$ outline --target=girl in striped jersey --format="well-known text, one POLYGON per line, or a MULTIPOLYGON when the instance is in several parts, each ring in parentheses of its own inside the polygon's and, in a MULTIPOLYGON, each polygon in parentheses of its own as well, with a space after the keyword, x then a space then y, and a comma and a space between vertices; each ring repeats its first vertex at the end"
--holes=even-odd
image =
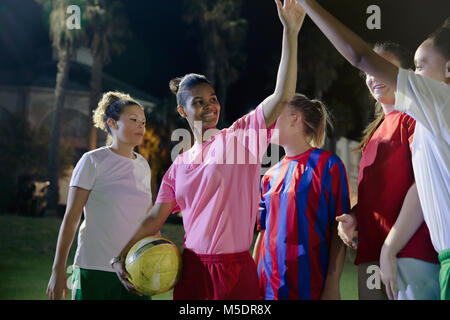
POLYGON ((338 236, 335 217, 349 211, 349 194, 346 170, 342 162, 336 155, 319 148, 324 142, 328 117, 326 109, 322 102, 308 99, 305 95, 297 94, 277 120, 275 134, 272 140, 284 148, 286 155, 282 161, 268 170, 262 179, 260 191, 260 203, 257 222, 259 232, 253 256, 257 264, 260 283, 266 299, 340 299, 339 280, 343 269, 345 254, 345 246, 338 236))

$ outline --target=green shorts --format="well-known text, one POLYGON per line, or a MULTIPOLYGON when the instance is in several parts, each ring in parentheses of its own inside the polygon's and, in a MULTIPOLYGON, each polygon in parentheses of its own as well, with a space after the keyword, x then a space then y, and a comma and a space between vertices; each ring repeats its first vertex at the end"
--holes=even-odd
POLYGON ((439 279, 441 291, 441 300, 450 300, 450 249, 448 249, 440 252, 439 253, 439 260, 441 264, 440 274, 439 275, 439 279))
POLYGON ((151 298, 147 296, 139 296, 126 290, 114 272, 110 272, 84 269, 74 266, 72 277, 72 299, 75 300, 151 300, 151 298))

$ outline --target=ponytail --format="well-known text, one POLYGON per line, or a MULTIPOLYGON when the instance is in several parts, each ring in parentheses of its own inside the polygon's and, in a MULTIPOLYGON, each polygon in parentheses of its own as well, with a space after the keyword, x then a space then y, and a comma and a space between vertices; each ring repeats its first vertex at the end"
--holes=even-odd
POLYGON ((121 92, 113 91, 105 92, 98 104, 97 108, 93 112, 93 121, 94 127, 98 128, 106 132, 108 135, 106 144, 109 145, 112 143, 111 131, 107 123, 108 119, 111 118, 117 121, 122 113, 125 107, 129 105, 136 105, 142 107, 138 102, 129 95, 121 92))
POLYGON ((309 139, 312 146, 318 148, 322 147, 325 141, 327 125, 332 126, 330 119, 329 114, 324 104, 320 101, 315 99, 311 100, 304 95, 296 93, 294 97, 289 104, 289 107, 301 113, 305 129, 305 133, 309 139))

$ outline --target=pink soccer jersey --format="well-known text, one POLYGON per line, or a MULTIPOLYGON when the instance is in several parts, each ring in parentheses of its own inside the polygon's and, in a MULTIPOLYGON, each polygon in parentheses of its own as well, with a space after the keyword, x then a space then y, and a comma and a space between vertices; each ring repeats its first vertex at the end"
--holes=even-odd
POLYGON ((221 254, 248 251, 252 243, 258 203, 259 185, 262 158, 269 144, 274 125, 267 130, 261 103, 255 110, 234 122, 232 126, 223 130, 201 145, 195 145, 190 149, 177 157, 164 176, 157 198, 155 203, 164 203, 176 201, 177 206, 174 210, 182 212, 185 235, 185 247, 199 254, 221 254))
POLYGON ((258 217, 258 230, 266 230, 259 255, 258 264, 258 272, 261 286, 267 300, 278 299, 319 299, 324 285, 328 267, 329 250, 331 231, 336 216, 349 212, 349 191, 345 167, 340 159, 332 153, 319 149, 312 148, 306 152, 294 157, 286 157, 276 165, 269 169, 261 180, 260 201, 258 217))

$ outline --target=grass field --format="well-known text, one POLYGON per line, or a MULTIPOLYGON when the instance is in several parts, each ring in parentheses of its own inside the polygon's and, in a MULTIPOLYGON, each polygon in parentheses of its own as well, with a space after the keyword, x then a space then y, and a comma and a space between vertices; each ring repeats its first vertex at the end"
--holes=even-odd
MULTIPOLYGON (((23 300, 36 300, 47 299, 45 291, 50 276, 61 219, 53 218, 33 218, 9 215, 0 215, 0 272, 3 278, 0 282, 0 299, 23 300)), ((343 275, 341 279, 341 294, 343 299, 357 299, 357 277, 356 268, 352 262, 354 257, 347 256, 343 275)), ((162 236, 169 238, 181 248, 184 232, 181 223, 166 223, 161 230, 162 236)), ((68 266, 72 263, 77 243, 74 243, 69 255, 68 266)), ((171 299, 171 292, 153 297, 153 299, 171 299)))

